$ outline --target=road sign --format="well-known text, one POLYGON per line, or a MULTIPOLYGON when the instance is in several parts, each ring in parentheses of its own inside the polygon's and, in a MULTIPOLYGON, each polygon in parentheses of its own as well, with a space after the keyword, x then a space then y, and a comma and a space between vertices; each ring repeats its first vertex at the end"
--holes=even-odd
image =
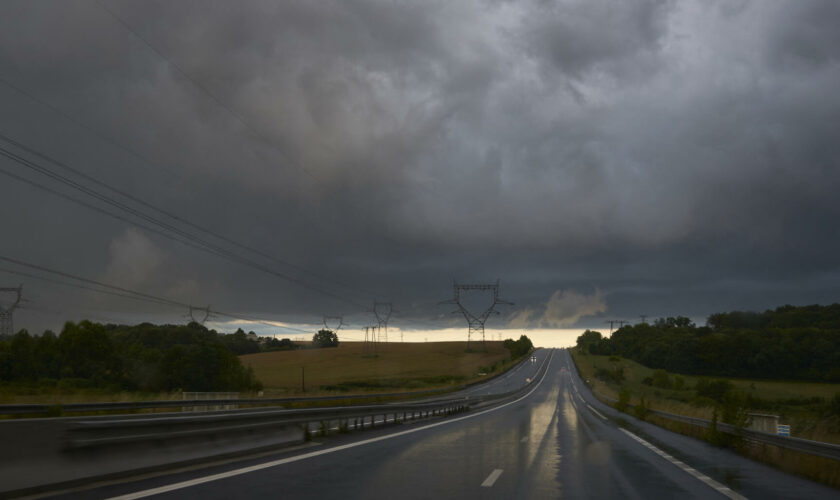
POLYGON ((788 425, 783 425, 779 424, 781 425, 777 425, 777 435, 786 437, 790 437, 790 426, 788 425))

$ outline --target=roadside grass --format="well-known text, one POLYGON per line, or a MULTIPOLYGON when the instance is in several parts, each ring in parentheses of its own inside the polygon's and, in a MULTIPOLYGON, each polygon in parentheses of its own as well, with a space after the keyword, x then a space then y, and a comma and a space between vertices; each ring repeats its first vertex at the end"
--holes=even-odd
MULTIPOLYGON (((746 409, 750 412, 775 414, 780 416, 780 422, 791 425, 791 436, 840 444, 840 417, 826 415, 825 404, 840 391, 840 384, 791 381, 757 380, 722 377, 705 377, 679 374, 684 380, 684 388, 680 390, 650 386, 643 383, 646 377, 653 377, 654 370, 631 360, 620 357, 582 354, 573 348, 571 352, 581 374, 598 394, 618 399, 620 385, 613 381, 606 381, 596 377, 597 370, 623 370, 624 378, 622 385, 631 392, 630 403, 637 404, 643 396, 648 408, 693 417, 711 419, 714 409, 712 400, 697 397, 693 389, 700 379, 728 380, 740 391, 751 396, 757 407, 746 409)), ((670 374, 672 381, 675 374, 670 374)))
POLYGON ((96 389, 58 389, 54 387, 43 387, 36 384, 16 384, 0 385, 0 404, 50 404, 61 405, 77 403, 151 401, 178 400, 182 399, 181 393, 156 393, 121 391, 116 392, 96 389))
MULTIPOLYGON (((378 344, 376 356, 364 356, 362 342, 345 342, 336 348, 277 351, 239 356, 245 366, 252 366, 257 378, 265 384, 262 394, 241 393, 242 398, 274 398, 321 395, 342 396, 434 389, 444 391, 462 384, 482 380, 505 371, 512 366, 508 350, 499 342, 487 342, 487 352, 476 350, 466 353, 466 342, 400 343, 378 344), (304 367, 305 391, 301 388, 301 367, 304 367)), ((59 406, 74 403, 181 400, 181 391, 156 393, 125 391, 117 391, 104 387, 73 387, 44 381, 28 383, 0 383, 0 404, 47 404, 59 406)), ((361 398, 358 403, 380 401, 361 398)), ((140 410, 140 412, 169 411, 159 410, 140 410)))
POLYGON ((401 391, 439 388, 444 389, 490 377, 510 367, 509 351, 499 342, 487 342, 487 351, 466 352, 466 342, 397 343, 378 344, 376 356, 365 356, 362 342, 343 342, 337 348, 309 349, 261 353, 239 356, 244 365, 252 367, 257 378, 263 383, 265 397, 279 397, 299 395, 326 395, 401 391))

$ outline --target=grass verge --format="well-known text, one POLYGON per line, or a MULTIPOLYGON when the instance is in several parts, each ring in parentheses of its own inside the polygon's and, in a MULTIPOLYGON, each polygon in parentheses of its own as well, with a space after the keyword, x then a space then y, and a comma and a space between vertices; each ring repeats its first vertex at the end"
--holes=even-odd
MULTIPOLYGON (((623 386, 625 398, 628 392, 632 395, 628 402, 637 406, 634 410, 627 410, 643 420, 669 430, 732 449, 743 456, 772 466, 789 473, 810 479, 835 488, 840 488, 840 465, 838 461, 761 443, 748 442, 735 436, 723 435, 713 430, 667 419, 654 414, 636 411, 642 402, 644 407, 695 417, 712 419, 714 408, 703 405, 709 402, 696 397, 691 389, 701 377, 685 376, 685 388, 678 390, 672 389, 654 388, 644 383, 645 378, 653 376, 653 370, 632 361, 608 356, 582 355, 571 348, 572 357, 581 375, 597 395, 620 399, 623 386), (600 370, 622 371, 623 377, 621 384, 607 376, 600 370), (676 397, 674 393, 685 393, 676 397), (603 377, 596 377, 599 372, 603 377)), ((803 384, 801 394, 813 397, 827 397, 837 389, 837 384, 823 384, 780 381, 762 381, 758 384, 753 381, 741 379, 729 379, 739 390, 747 387, 756 392, 756 399, 776 397, 779 408, 784 408, 786 402, 790 402, 792 384, 803 384)), ((812 409, 808 418, 822 420, 816 428, 826 430, 818 434, 832 438, 834 441, 801 436, 805 438, 838 443, 837 417, 827 417, 812 409)), ((809 413, 798 408, 796 412, 809 413)))

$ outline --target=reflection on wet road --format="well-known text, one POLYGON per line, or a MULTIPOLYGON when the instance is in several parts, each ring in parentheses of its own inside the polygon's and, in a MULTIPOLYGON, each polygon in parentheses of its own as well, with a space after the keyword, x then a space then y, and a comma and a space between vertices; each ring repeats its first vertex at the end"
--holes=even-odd
MULTIPOLYGON (((165 497, 225 498, 234 497, 261 498, 495 498, 836 498, 836 491, 782 473, 687 437, 676 435, 618 413, 597 401, 581 381, 566 351, 538 351, 539 364, 545 359, 549 366, 543 379, 532 382, 530 394, 492 409, 475 410, 462 416, 424 421, 329 438, 303 451, 287 451, 274 456, 101 488, 86 494, 98 498, 129 494, 134 499, 153 492, 165 497), (668 447, 668 454, 656 447, 668 447)), ((496 384, 510 384, 526 372, 518 371, 506 381, 497 379, 496 384)))

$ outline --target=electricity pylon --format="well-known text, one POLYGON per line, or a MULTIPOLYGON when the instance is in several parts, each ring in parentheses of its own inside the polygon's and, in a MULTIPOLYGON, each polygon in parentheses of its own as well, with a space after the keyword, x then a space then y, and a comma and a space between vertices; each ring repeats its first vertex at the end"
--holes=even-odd
POLYGON ((18 287, 10 287, 0 288, 0 293, 5 292, 10 292, 15 294, 15 300, 8 306, 6 306, 0 301, 0 336, 8 336, 14 334, 13 317, 13 312, 17 307, 21 301, 22 293, 22 284, 18 287))
POLYGON ((482 347, 486 352, 485 326, 485 322, 491 314, 501 314, 494 310, 495 306, 500 304, 513 305, 513 303, 499 298, 499 280, 494 284, 459 284, 455 281, 453 284, 454 297, 450 300, 442 302, 440 304, 454 304, 458 306, 459 310, 452 313, 454 314, 459 312, 464 316, 468 323, 468 335, 467 350, 470 349, 472 338, 474 334, 481 334, 482 342, 482 347), (488 291, 492 292, 493 298, 492 304, 485 310, 479 314, 475 314, 468 310, 461 302, 461 291, 488 291))
POLYGON ((209 305, 205 307, 199 307, 189 306, 189 316, 192 322, 195 322, 204 325, 204 324, 210 316, 210 307, 209 305))
POLYGON ((380 336, 384 334, 384 342, 388 343, 388 322, 394 310, 393 309, 392 303, 375 302, 372 311, 376 318, 378 323, 378 332, 380 336))
POLYGON ((363 356, 377 356, 377 334, 378 326, 364 326, 365 334, 365 338, 363 346, 363 356))
POLYGON ((323 318, 323 322, 325 329, 332 331, 337 333, 344 324, 343 321, 343 316, 328 316, 324 315, 323 318), (335 327, 331 327, 330 324, 338 324, 335 327))

